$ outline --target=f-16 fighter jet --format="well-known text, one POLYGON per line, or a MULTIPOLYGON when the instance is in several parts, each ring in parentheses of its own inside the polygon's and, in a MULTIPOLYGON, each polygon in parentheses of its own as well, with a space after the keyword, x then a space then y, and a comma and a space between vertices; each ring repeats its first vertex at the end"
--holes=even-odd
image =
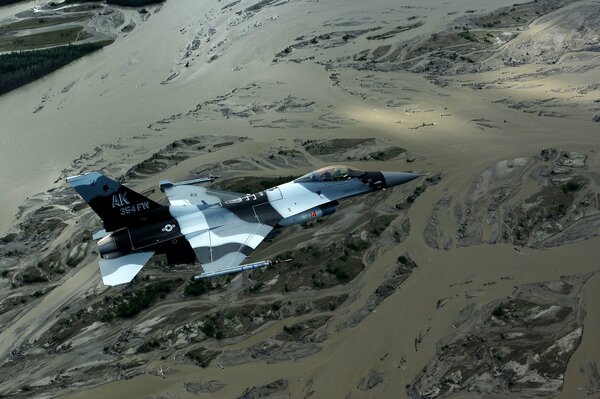
POLYGON ((201 181, 212 181, 213 177, 178 183, 160 181, 160 187, 170 202, 169 206, 162 205, 112 180, 97 171, 67 178, 68 182, 102 219, 105 228, 94 235, 100 251, 100 268, 104 284, 112 286, 130 282, 154 254, 165 254, 169 264, 193 263, 198 261, 204 270, 200 278, 236 272, 270 264, 268 261, 242 265, 243 261, 265 238, 272 230, 309 221, 334 213, 340 200, 399 185, 416 179, 420 174, 396 172, 365 172, 345 166, 332 166, 316 170, 287 183, 251 195, 223 191, 192 185, 201 181))

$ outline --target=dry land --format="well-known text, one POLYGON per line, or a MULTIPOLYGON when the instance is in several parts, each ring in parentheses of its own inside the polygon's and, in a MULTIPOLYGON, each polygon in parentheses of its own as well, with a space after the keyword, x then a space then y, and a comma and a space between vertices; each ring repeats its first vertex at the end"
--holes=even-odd
POLYGON ((600 4, 591 0, 405 2, 391 1, 169 1, 132 9, 97 2, 54 5, 24 2, 0 8, 0 50, 52 47, 66 42, 112 40, 111 44, 27 85, 0 96, 2 209, 0 216, 0 396, 98 398, 108 397, 345 398, 522 397, 600 398, 599 316, 600 128, 600 4), (213 186, 237 192, 253 192, 291 179, 319 167, 338 163, 365 170, 420 171, 429 175, 403 186, 344 202, 334 215, 272 234, 252 255, 252 259, 292 259, 275 267, 193 283, 199 265, 167 266, 164 259, 155 257, 132 283, 115 289, 101 285, 97 249, 89 235, 101 226, 99 220, 64 182, 66 176, 99 169, 158 201, 165 201, 157 186, 160 179, 185 180, 213 173, 222 176, 213 186))

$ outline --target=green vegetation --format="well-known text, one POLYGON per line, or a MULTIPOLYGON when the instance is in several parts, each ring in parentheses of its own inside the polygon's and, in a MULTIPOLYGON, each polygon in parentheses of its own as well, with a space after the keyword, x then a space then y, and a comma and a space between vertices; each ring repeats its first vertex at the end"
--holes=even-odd
POLYGON ((380 215, 372 220, 369 224, 370 227, 369 232, 378 238, 383 232, 398 215, 380 215))
MULTIPOLYGON (((318 264, 324 262, 324 268, 321 268, 310 276, 313 287, 318 288, 325 288, 348 282, 352 280, 363 270, 364 266, 362 262, 362 254, 371 244, 359 238, 351 238, 349 237, 338 246, 323 248, 318 248, 312 252, 313 257, 319 259, 321 262, 313 261, 318 264), (335 257, 336 252, 339 256, 335 257)), ((294 255, 294 263, 300 262, 300 258, 294 255)))
POLYGON ((345 270, 344 265, 334 264, 329 263, 331 264, 327 264, 326 269, 327 272, 334 275, 338 280, 342 282, 346 282, 348 281, 350 276, 349 275, 347 271, 345 270))
MULTIPOLYGON (((27 303, 30 298, 37 298, 38 296, 33 293, 30 295, 25 295, 15 296, 8 298, 3 299, 0 303, 0 314, 4 313, 12 309, 23 304, 27 303)), ((44 291, 41 295, 45 294, 44 291)), ((35 293, 40 292, 39 290, 35 293)))
POLYGON ((66 261, 66 265, 72 268, 76 267, 82 259, 83 258, 77 257, 73 257, 69 256, 66 261))
POLYGON ((464 28, 463 27, 463 31, 459 33, 459 36, 466 40, 475 42, 479 41, 477 39, 468 29, 464 28))
POLYGON ((164 0, 107 0, 107 4, 112 4, 120 6, 131 7, 140 7, 148 5, 156 4, 164 2, 164 0))
POLYGON ((504 316, 505 312, 503 308, 501 306, 497 306, 492 312, 492 315, 496 317, 500 317, 504 316))
POLYGON ((37 267, 46 273, 50 274, 55 273, 61 274, 64 273, 64 269, 62 267, 62 256, 61 249, 56 249, 37 263, 37 267))
POLYGON ((349 296, 348 294, 342 294, 337 296, 330 296, 318 299, 313 302, 313 305, 316 310, 328 310, 333 311, 339 307, 349 296))
POLYGON ((565 193, 578 191, 583 185, 583 183, 573 180, 571 180, 562 186, 562 191, 565 193))
POLYGON ((426 191, 427 187, 432 186, 438 184, 441 179, 442 179, 442 175, 439 173, 432 176, 427 177, 423 183, 415 187, 412 194, 407 197, 406 200, 395 205, 396 208, 401 210, 404 209, 408 209, 416 199, 426 191))
MULTIPOLYGON (((126 7, 140 7, 148 5, 163 3, 166 0, 106 0, 106 3, 109 4, 126 7)), ((104 0, 66 0, 65 3, 80 3, 84 2, 89 3, 101 2, 104 0)))
POLYGON ((133 166, 125 175, 129 178, 134 178, 141 174, 144 175, 150 175, 158 173, 168 168, 169 167, 189 158, 189 155, 183 152, 177 152, 176 154, 168 155, 168 151, 180 146, 179 142, 176 141, 165 149, 153 154, 151 157, 133 166))
POLYGON ((373 159, 379 161, 384 161, 392 159, 396 157, 401 154, 406 152, 406 149, 399 147, 389 147, 376 152, 374 152, 368 155, 373 159))
MULTIPOLYGON (((57 218, 48 218, 39 223, 33 223, 26 225, 23 229, 23 233, 30 236, 42 234, 53 232, 57 233, 63 230, 67 225, 61 220, 57 218)), ((2 79, 2 75, 0 73, 0 80, 2 79)))
MULTIPOLYGON (((75 312, 68 312, 70 306, 66 306, 61 309, 63 317, 58 319, 50 328, 48 332, 48 342, 54 345, 63 342, 80 333, 82 329, 98 321, 109 323, 119 317, 127 318, 132 317, 155 304, 158 300, 182 285, 182 279, 173 279, 149 283, 141 282, 137 279, 119 295, 105 295, 101 301, 95 301, 91 306, 79 309, 75 312)), ((142 344, 141 351, 152 350, 157 343, 150 340, 142 344)), ((157 338, 159 345, 161 338, 157 338)))
POLYGON ((355 238, 357 239, 352 239, 348 241, 347 246, 350 251, 357 252, 361 252, 365 250, 369 247, 369 243, 359 238, 355 238))
POLYGON ((404 265, 409 263, 410 261, 409 257, 406 256, 406 255, 402 255, 398 257, 398 261, 399 263, 404 265))
POLYGON ((109 322, 117 318, 130 318, 136 316, 137 314, 153 305, 157 300, 165 298, 173 289, 181 284, 181 279, 174 279, 172 280, 161 281, 149 284, 138 290, 124 292, 120 297, 114 298, 107 296, 104 300, 108 305, 105 313, 99 317, 104 322, 109 322))
POLYGON ((24 1, 25 0, 0 0, 0 7, 9 5, 17 3, 24 1))
POLYGON ((4 31, 11 31, 44 27, 48 26, 52 26, 66 23, 71 22, 83 21, 85 18, 79 15, 74 15, 72 16, 56 18, 49 17, 31 18, 23 19, 15 22, 0 26, 0 32, 4 31))
POLYGON ((201 280, 192 280, 185 288, 183 293, 187 296, 199 296, 206 293, 212 288, 212 284, 207 282, 203 279, 201 280))
POLYGON ((408 196, 405 201, 398 203, 395 207, 400 210, 404 209, 408 209, 415 200, 426 190, 426 185, 422 184, 414 188, 413 193, 408 196))
POLYGON ((561 309, 551 315, 545 315, 541 317, 535 317, 535 315, 542 315, 554 305, 537 303, 521 298, 515 298, 499 304, 490 312, 494 317, 503 319, 506 322, 520 322, 525 321, 532 322, 533 325, 543 325, 561 320, 568 316, 572 312, 573 308, 566 306, 561 306, 561 309))
POLYGON ((547 214, 548 218, 553 219, 557 219, 561 218, 565 215, 568 208, 567 207, 564 203, 553 203, 548 209, 547 214))
POLYGON ((150 175, 158 173, 166 169, 168 165, 166 163, 158 161, 157 159, 150 159, 141 162, 135 165, 131 170, 136 173, 138 173, 150 175))
POLYGON ((25 284, 32 284, 42 282, 46 282, 48 281, 47 277, 44 276, 38 268, 34 267, 28 267, 24 272, 22 276, 23 282, 25 284))
POLYGON ((17 233, 10 233, 5 236, 1 238, 0 237, 0 242, 3 243, 9 243, 14 241, 18 235, 17 233))
POLYGON ((315 226, 324 222, 326 220, 323 218, 318 218, 318 219, 305 222, 301 224, 302 228, 307 229, 311 228, 315 226))
POLYGON ((282 149, 277 152, 277 154, 284 156, 297 157, 302 157, 302 153, 300 151, 293 149, 282 149))
POLYGON ((256 282, 250 286, 247 290, 247 292, 252 293, 254 293, 258 292, 264 287, 264 283, 262 282, 256 282))
POLYGON ((100 49, 111 42, 98 42, 96 43, 90 43, 64 46, 47 49, 12 53, 0 55, 0 95, 8 92, 42 77, 83 56, 100 49))
POLYGON ((215 337, 220 340, 223 336, 223 331, 219 328, 222 327, 221 313, 217 312, 205 318, 202 330, 205 335, 209 337, 215 337))
POLYGON ((141 291, 135 292, 124 301, 119 304, 116 308, 115 316, 123 318, 129 318, 148 308, 156 301, 157 297, 163 298, 172 291, 173 287, 169 283, 169 281, 162 281, 146 286, 141 291))
MULTIPOLYGON (((251 277, 257 283, 248 291, 275 292, 294 292, 302 287, 327 288, 350 282, 364 269, 363 254, 370 246, 375 237, 381 234, 390 223, 398 215, 381 215, 374 218, 367 227, 361 226, 360 229, 365 228, 370 229, 368 238, 363 240, 356 234, 337 239, 332 242, 318 246, 311 245, 294 250, 281 253, 277 255, 276 260, 289 260, 274 267, 252 272, 251 277)), ((331 307, 335 308, 342 302, 329 304, 319 304, 324 309, 331 307)))
POLYGON ((85 39, 85 37, 81 36, 83 29, 82 27, 74 27, 64 29, 32 34, 24 36, 7 36, 3 38, 0 38, 0 51, 6 51, 25 50, 38 49, 51 46, 71 43, 77 40, 85 39))
POLYGON ((213 337, 218 340, 238 336, 246 333, 254 329, 260 325, 270 320, 278 319, 280 315, 279 310, 282 307, 280 301, 274 308, 273 305, 249 305, 233 308, 229 308, 222 312, 218 311, 205 317, 202 321, 202 332, 208 337, 213 337))
POLYGON ((335 139, 324 141, 319 141, 309 140, 304 142, 303 145, 306 151, 313 156, 325 155, 343 152, 360 145, 373 142, 374 138, 367 138, 363 139, 335 139))
MULTIPOLYGON (((532 207, 519 206, 509 220, 509 226, 512 233, 512 240, 514 245, 525 245, 529 240, 532 232, 542 223, 549 221, 556 221, 573 212, 573 205, 576 199, 575 191, 580 190, 588 181, 583 177, 578 177, 565 183, 558 183, 546 186, 525 200, 523 204, 537 204, 532 207)), ((510 240, 510 236, 507 232, 505 239, 510 240)), ((560 231, 556 228, 555 232, 560 231)), ((552 230, 546 230, 547 233, 552 230)))
POLYGON ((186 357, 187 357, 196 364, 203 368, 207 367, 213 359, 217 357, 221 352, 217 351, 209 350, 201 346, 200 348, 192 350, 186 353, 186 357))
POLYGON ((229 146, 235 144, 232 142, 221 142, 223 143, 218 143, 213 145, 213 148, 219 148, 229 146))
POLYGON ((399 264, 399 266, 396 271, 396 274, 401 274, 410 273, 413 269, 417 267, 417 265, 414 261, 408 254, 404 254, 404 255, 399 256, 397 260, 399 264))
POLYGON ((324 315, 323 316, 319 316, 296 323, 290 326, 284 325, 283 332, 277 335, 276 338, 280 340, 287 341, 306 342, 312 340, 312 337, 315 330, 321 327, 326 323, 330 316, 324 315))
POLYGON ((137 353, 144 353, 152 351, 159 348, 160 346, 160 342, 158 339, 152 338, 151 339, 145 342, 137 348, 137 353))
POLYGON ((213 278, 209 280, 205 279, 195 280, 190 281, 184 288, 184 295, 190 297, 199 296, 209 292, 213 290, 221 288, 225 284, 227 280, 223 279, 217 279, 213 278))
POLYGON ((285 332, 292 335, 297 333, 303 329, 302 324, 301 326, 300 322, 289 327, 285 325, 284 324, 283 331, 285 332))

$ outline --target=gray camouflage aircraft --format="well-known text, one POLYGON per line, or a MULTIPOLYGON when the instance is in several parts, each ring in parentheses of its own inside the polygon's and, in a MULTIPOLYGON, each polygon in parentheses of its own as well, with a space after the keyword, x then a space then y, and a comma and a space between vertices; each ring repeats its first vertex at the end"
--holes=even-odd
POLYGON ((203 269, 200 278, 232 273, 268 265, 270 261, 242 265, 243 260, 275 229, 309 221, 334 213, 340 200, 399 185, 416 179, 420 174, 397 172, 365 172, 345 166, 330 166, 311 172, 292 181, 254 194, 243 194, 212 189, 192 184, 215 179, 211 177, 176 183, 164 180, 160 182, 160 188, 168 198, 170 205, 164 206, 112 180, 97 171, 67 178, 68 182, 102 219, 105 228, 92 236, 97 241, 101 258, 100 269, 104 284, 112 286, 130 282, 154 254, 165 254, 169 264, 176 264, 200 262, 203 269))

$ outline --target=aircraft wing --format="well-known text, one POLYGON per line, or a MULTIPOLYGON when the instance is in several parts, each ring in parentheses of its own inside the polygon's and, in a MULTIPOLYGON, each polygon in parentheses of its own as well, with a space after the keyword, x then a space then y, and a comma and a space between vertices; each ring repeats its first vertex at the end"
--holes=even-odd
POLYGON ((240 222, 227 224, 207 231, 188 239, 196 255, 204 270, 203 276, 207 276, 227 273, 236 271, 238 267, 245 259, 265 238, 274 228, 266 224, 245 222, 240 220, 240 222))
POLYGON ((242 197, 244 194, 219 190, 198 186, 183 184, 175 184, 168 182, 161 182, 161 189, 167 196, 171 205, 183 205, 187 204, 196 205, 210 205, 225 201, 242 197))

